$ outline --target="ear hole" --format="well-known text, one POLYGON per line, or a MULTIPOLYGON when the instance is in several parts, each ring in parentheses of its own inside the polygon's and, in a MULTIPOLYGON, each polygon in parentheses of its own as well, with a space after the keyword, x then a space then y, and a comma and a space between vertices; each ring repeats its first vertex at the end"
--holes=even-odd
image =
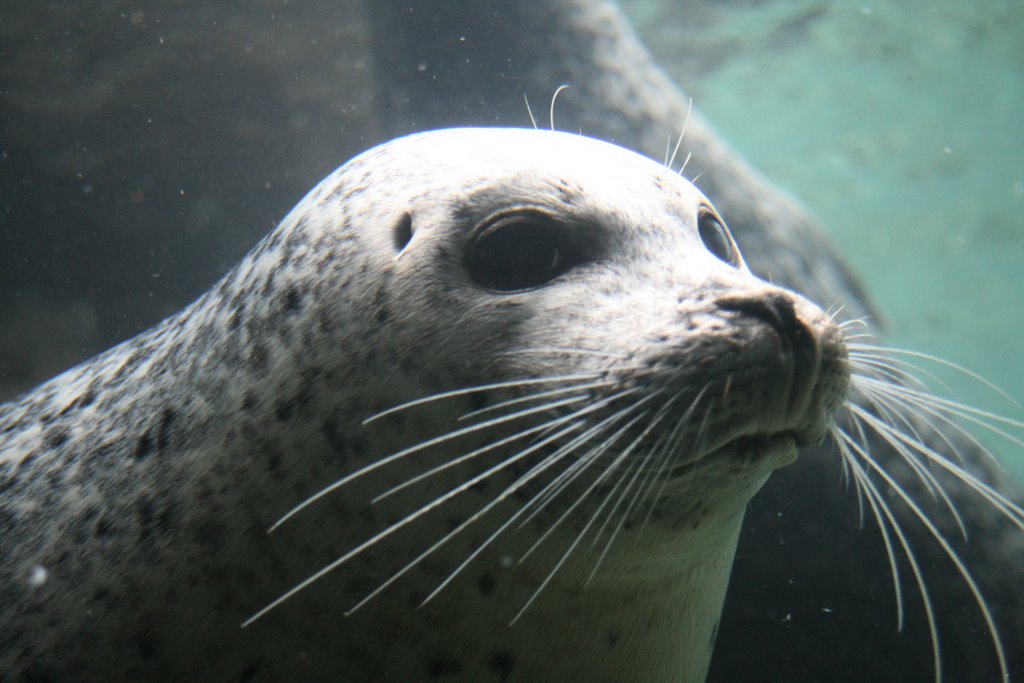
POLYGON ((412 217, 410 213, 404 213, 393 229, 392 236, 394 249, 396 253, 402 252, 411 239, 413 234, 412 225, 412 217))

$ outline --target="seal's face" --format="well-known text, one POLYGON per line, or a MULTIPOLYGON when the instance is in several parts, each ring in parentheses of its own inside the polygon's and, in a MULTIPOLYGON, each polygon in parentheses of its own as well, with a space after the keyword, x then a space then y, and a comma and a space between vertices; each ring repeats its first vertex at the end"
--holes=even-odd
MULTIPOLYGON (((716 451, 744 454, 782 452, 781 460, 766 462, 772 468, 793 458, 794 446, 810 446, 822 440, 831 413, 844 399, 849 377, 842 335, 828 317, 801 296, 768 284, 751 274, 717 212, 693 185, 667 168, 609 144, 577 136, 543 131, 480 129, 436 132, 408 137, 378 148, 349 166, 359 185, 386 182, 397 190, 382 197, 374 210, 373 231, 357 235, 373 244, 377 267, 390 275, 381 303, 389 312, 386 325, 400 325, 420 341, 424 373, 447 376, 447 388, 533 378, 586 374, 601 378, 586 391, 593 401, 627 391, 630 402, 647 396, 645 406, 667 414, 655 435, 673 428, 680 451, 671 465, 679 467, 716 451)), ((587 418, 599 419, 625 406, 625 396, 587 418)))

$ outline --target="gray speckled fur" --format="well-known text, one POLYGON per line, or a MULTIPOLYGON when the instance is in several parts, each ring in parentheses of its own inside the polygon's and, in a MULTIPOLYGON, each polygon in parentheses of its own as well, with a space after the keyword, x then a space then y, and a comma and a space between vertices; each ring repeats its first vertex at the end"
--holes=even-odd
MULTIPOLYGON (((771 428, 818 431, 843 390, 845 366, 836 329, 814 306, 719 260, 703 247, 695 226, 704 198, 675 173, 623 150, 571 135, 531 131, 462 130, 410 137, 362 155, 320 184, 245 260, 195 303, 151 330, 65 373, 0 410, 0 540, 0 668, 16 680, 423 680, 432 678, 550 680, 700 680, 706 670, 743 510, 773 468, 792 460, 793 447, 712 460, 668 485, 645 536, 627 526, 591 587, 581 588, 595 555, 576 553, 514 628, 507 623, 540 583, 597 504, 589 500, 558 535, 514 571, 507 564, 565 508, 552 505, 520 535, 499 541, 435 601, 419 609, 418 604, 488 533, 474 528, 351 617, 342 614, 395 570, 502 490, 494 480, 468 491, 452 506, 395 536, 243 630, 242 620, 342 552, 467 476, 458 470, 421 491, 370 505, 373 495, 425 468, 420 460, 366 476, 269 536, 264 531, 277 516, 325 484, 396 449, 432 436, 467 402, 445 403, 362 427, 360 419, 399 402, 452 388, 512 378, 591 372, 615 382, 589 400, 628 386, 681 392, 679 414, 705 384, 711 395, 729 396, 704 420, 708 446, 771 428), (600 249, 600 257, 541 289, 511 294, 487 292, 471 281, 461 256, 469 230, 500 208, 538 206, 570 222, 600 249), (778 349, 760 325, 717 303, 732 296, 784 298, 808 328, 822 334, 825 370, 806 413, 784 415, 772 372, 778 349), (559 346, 614 354, 510 353, 559 346), (394 228, 411 215, 412 240, 396 245, 394 228)), ((514 496, 482 524, 488 530, 522 503, 514 496)), ((425 462, 451 456, 442 448, 425 462)))

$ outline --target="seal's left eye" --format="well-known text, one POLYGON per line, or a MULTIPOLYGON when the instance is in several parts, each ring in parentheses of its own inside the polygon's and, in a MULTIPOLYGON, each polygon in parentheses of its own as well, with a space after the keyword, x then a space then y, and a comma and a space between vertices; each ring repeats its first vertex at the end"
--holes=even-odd
POLYGON ((719 259, 735 267, 739 267, 740 261, 738 252, 727 230, 716 215, 707 210, 702 210, 698 218, 698 230, 700 238, 707 249, 719 259))
POLYGON ((529 212, 500 217, 477 230, 470 243, 467 255, 467 265, 474 280, 482 286, 499 291, 518 291, 542 286, 568 270, 580 260, 566 234, 565 226, 545 215, 529 212))

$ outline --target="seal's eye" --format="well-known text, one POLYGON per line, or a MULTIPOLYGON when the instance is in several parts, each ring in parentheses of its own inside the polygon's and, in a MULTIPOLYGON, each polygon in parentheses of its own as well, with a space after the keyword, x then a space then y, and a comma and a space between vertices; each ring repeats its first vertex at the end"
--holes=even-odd
POLYGON ((707 249, 719 259, 735 267, 739 267, 739 255, 727 230, 717 217, 709 211, 704 210, 698 217, 698 230, 700 238, 707 249))
POLYGON ((581 261, 564 226, 552 218, 538 212, 520 212, 514 214, 501 216, 478 229, 472 237, 467 256, 467 265, 473 279, 484 287, 500 291, 518 291, 542 286, 581 261))

